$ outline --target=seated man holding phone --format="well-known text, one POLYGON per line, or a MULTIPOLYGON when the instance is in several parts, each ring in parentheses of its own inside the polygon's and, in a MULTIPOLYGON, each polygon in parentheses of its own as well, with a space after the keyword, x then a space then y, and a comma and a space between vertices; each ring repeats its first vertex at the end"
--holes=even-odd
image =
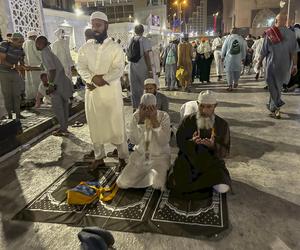
POLYGON ((197 101, 198 105, 198 111, 187 116, 183 120, 178 129, 176 137, 179 150, 178 155, 174 163, 172 171, 169 174, 167 186, 171 191, 171 196, 186 199, 201 199, 208 198, 212 193, 213 189, 220 193, 225 193, 229 191, 231 183, 230 175, 225 166, 224 158, 229 154, 230 146, 230 134, 229 127, 226 121, 213 113, 217 105, 217 101, 214 93, 208 90, 200 93, 197 101))

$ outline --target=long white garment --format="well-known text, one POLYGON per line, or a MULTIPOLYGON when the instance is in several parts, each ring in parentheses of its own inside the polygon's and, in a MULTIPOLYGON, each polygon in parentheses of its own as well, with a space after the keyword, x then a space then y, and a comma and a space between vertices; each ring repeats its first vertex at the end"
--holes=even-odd
POLYGON ((151 129, 151 136, 149 149, 150 155, 150 162, 145 161, 145 125, 138 125, 139 111, 134 113, 134 114, 130 124, 129 133, 129 138, 131 143, 135 144, 135 151, 130 155, 128 163, 125 168, 121 173, 117 180, 117 184, 119 187, 124 189, 129 188, 142 188, 150 186, 156 189, 165 190, 165 187, 167 172, 170 167, 170 148, 169 144, 170 134, 170 119, 168 114, 163 111, 158 111, 158 119, 160 126, 155 129, 151 129))
POLYGON ((219 37, 218 37, 214 39, 212 45, 212 49, 214 52, 214 57, 215 61, 216 71, 217 76, 221 76, 223 72, 223 67, 222 56, 221 51, 223 43, 221 38, 219 37))
POLYGON ((214 39, 212 43, 212 49, 213 51, 217 49, 221 50, 223 43, 222 39, 219 37, 218 37, 214 39))
MULTIPOLYGON (((26 71, 25 74, 25 89, 26 99, 30 100, 35 98, 37 93, 40 81, 40 77, 41 71, 26 71)), ((23 47, 25 55, 25 57, 24 61, 26 65, 31 66, 40 66, 41 64, 41 52, 37 50, 35 45, 35 41, 29 39, 24 42, 23 47)))
POLYGON ((87 89, 85 95, 85 110, 90 133, 91 139, 94 144, 103 144, 107 143, 120 144, 124 141, 125 137, 124 130, 124 118, 122 94, 120 78, 123 75, 125 60, 123 51, 120 45, 108 38, 101 44, 96 44, 95 41, 86 43, 79 49, 77 69, 83 80, 87 83, 91 83, 93 76, 98 75, 103 75, 104 80, 110 84, 100 87, 98 87, 92 91, 87 89))
POLYGON ((54 54, 58 57, 64 67, 65 73, 72 81, 72 76, 71 67, 74 66, 74 63, 72 59, 69 47, 68 41, 64 39, 58 38, 51 46, 51 48, 54 54))
MULTIPOLYGON (((261 39, 256 40, 252 46, 251 48, 254 52, 254 59, 253 57, 254 69, 255 73, 258 73, 259 71, 257 69, 260 57, 261 51, 263 46, 264 38, 259 38, 261 39)), ((264 64, 262 68, 261 66, 260 73, 261 75, 263 72, 263 70, 265 66, 265 61, 264 59, 263 64, 264 64)))
POLYGON ((149 52, 149 54, 151 62, 152 69, 153 75, 153 79, 154 79, 157 86, 159 87, 159 79, 157 74, 160 73, 160 55, 159 48, 157 46, 153 46, 155 47, 152 47, 152 51, 149 52))

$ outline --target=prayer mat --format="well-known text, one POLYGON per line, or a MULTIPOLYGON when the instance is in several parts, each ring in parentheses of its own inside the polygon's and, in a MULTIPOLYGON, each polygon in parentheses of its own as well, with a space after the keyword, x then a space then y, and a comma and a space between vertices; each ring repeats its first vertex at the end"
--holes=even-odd
POLYGON ((151 188, 119 190, 113 200, 109 202, 103 202, 98 200, 92 204, 83 206, 71 206, 66 203, 66 191, 76 186, 82 181, 99 181, 102 186, 111 186, 116 180, 118 176, 116 164, 112 163, 108 163, 106 167, 92 172, 88 170, 86 163, 77 163, 64 173, 14 217, 14 219, 40 222, 46 222, 67 224, 73 226, 98 226, 107 230, 122 231, 140 233, 148 232, 195 238, 199 236, 216 236, 223 231, 228 228, 228 214, 226 196, 218 193, 213 193, 212 197, 206 200, 192 201, 180 200, 169 196, 169 191, 161 192, 151 188))

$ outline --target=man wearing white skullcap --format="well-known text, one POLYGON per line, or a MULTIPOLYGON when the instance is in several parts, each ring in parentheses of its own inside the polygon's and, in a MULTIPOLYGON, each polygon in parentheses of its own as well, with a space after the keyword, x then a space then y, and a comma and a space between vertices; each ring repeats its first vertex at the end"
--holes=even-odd
POLYGON ((125 61, 123 50, 119 44, 114 42, 107 36, 108 24, 107 16, 101 12, 94 12, 90 18, 92 30, 94 35, 94 41, 85 43, 79 50, 78 55, 78 61, 77 68, 79 73, 86 84, 85 103, 85 110, 91 138, 94 147, 94 151, 84 157, 96 157, 90 168, 94 169, 105 165, 104 160, 106 156, 104 148, 104 144, 111 143, 117 146, 119 161, 121 167, 126 165, 125 159, 127 159, 129 154, 126 141, 124 115, 122 93, 120 79, 123 74, 125 61))
POLYGON ((147 78, 144 82, 144 92, 146 93, 150 93, 156 96, 157 103, 156 106, 158 110, 164 111, 168 113, 169 111, 169 102, 167 97, 163 94, 157 91, 157 87, 156 82, 153 78, 147 78))
POLYGON ((229 154, 230 146, 230 134, 229 127, 226 121, 214 113, 217 103, 216 95, 211 91, 207 90, 200 93, 197 102, 198 108, 195 112, 185 116, 178 129, 176 137, 179 150, 178 156, 173 165, 173 170, 168 179, 168 188, 171 189, 171 195, 183 198, 194 199, 208 198, 211 194, 213 190, 217 192, 224 193, 230 189, 231 183, 230 176, 223 159, 229 154))
POLYGON ((64 68, 66 76, 67 75, 72 81, 72 67, 74 67, 74 62, 71 56, 69 45, 69 39, 66 35, 64 29, 60 28, 58 28, 54 33, 57 38, 51 45, 52 52, 58 57, 64 68))
POLYGON ((170 134, 170 119, 168 113, 156 109, 156 97, 152 94, 144 94, 141 98, 141 102, 138 110, 133 115, 129 129, 129 138, 131 143, 135 144, 135 151, 130 155, 128 163, 125 168, 121 173, 117 180, 117 184, 119 188, 127 189, 128 188, 144 188, 150 186, 156 189, 165 190, 165 187, 167 172, 170 166, 170 148, 169 144, 170 134))
MULTIPOLYGON (((41 65, 41 52, 37 50, 35 44, 35 40, 37 37, 37 32, 33 30, 27 33, 27 37, 28 39, 24 41, 23 47, 25 54, 25 64, 31 66, 37 66, 41 65)), ((25 93, 26 101, 29 102, 35 99, 37 93, 40 82, 40 77, 41 71, 25 71, 25 93)))

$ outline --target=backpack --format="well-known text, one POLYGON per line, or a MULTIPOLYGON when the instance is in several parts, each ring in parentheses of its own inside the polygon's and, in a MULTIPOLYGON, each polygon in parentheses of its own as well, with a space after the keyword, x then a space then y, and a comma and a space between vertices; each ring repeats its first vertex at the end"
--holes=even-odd
POLYGON ((241 49, 239 41, 236 39, 231 43, 231 47, 229 53, 232 55, 236 55, 240 53, 241 51, 241 49))
POLYGON ((176 62, 175 54, 172 48, 170 48, 167 54, 166 61, 166 65, 168 65, 175 64, 176 62))
POLYGON ((135 63, 136 63, 140 60, 141 56, 140 47, 140 39, 132 39, 131 43, 130 44, 128 49, 127 54, 128 61, 135 63))

